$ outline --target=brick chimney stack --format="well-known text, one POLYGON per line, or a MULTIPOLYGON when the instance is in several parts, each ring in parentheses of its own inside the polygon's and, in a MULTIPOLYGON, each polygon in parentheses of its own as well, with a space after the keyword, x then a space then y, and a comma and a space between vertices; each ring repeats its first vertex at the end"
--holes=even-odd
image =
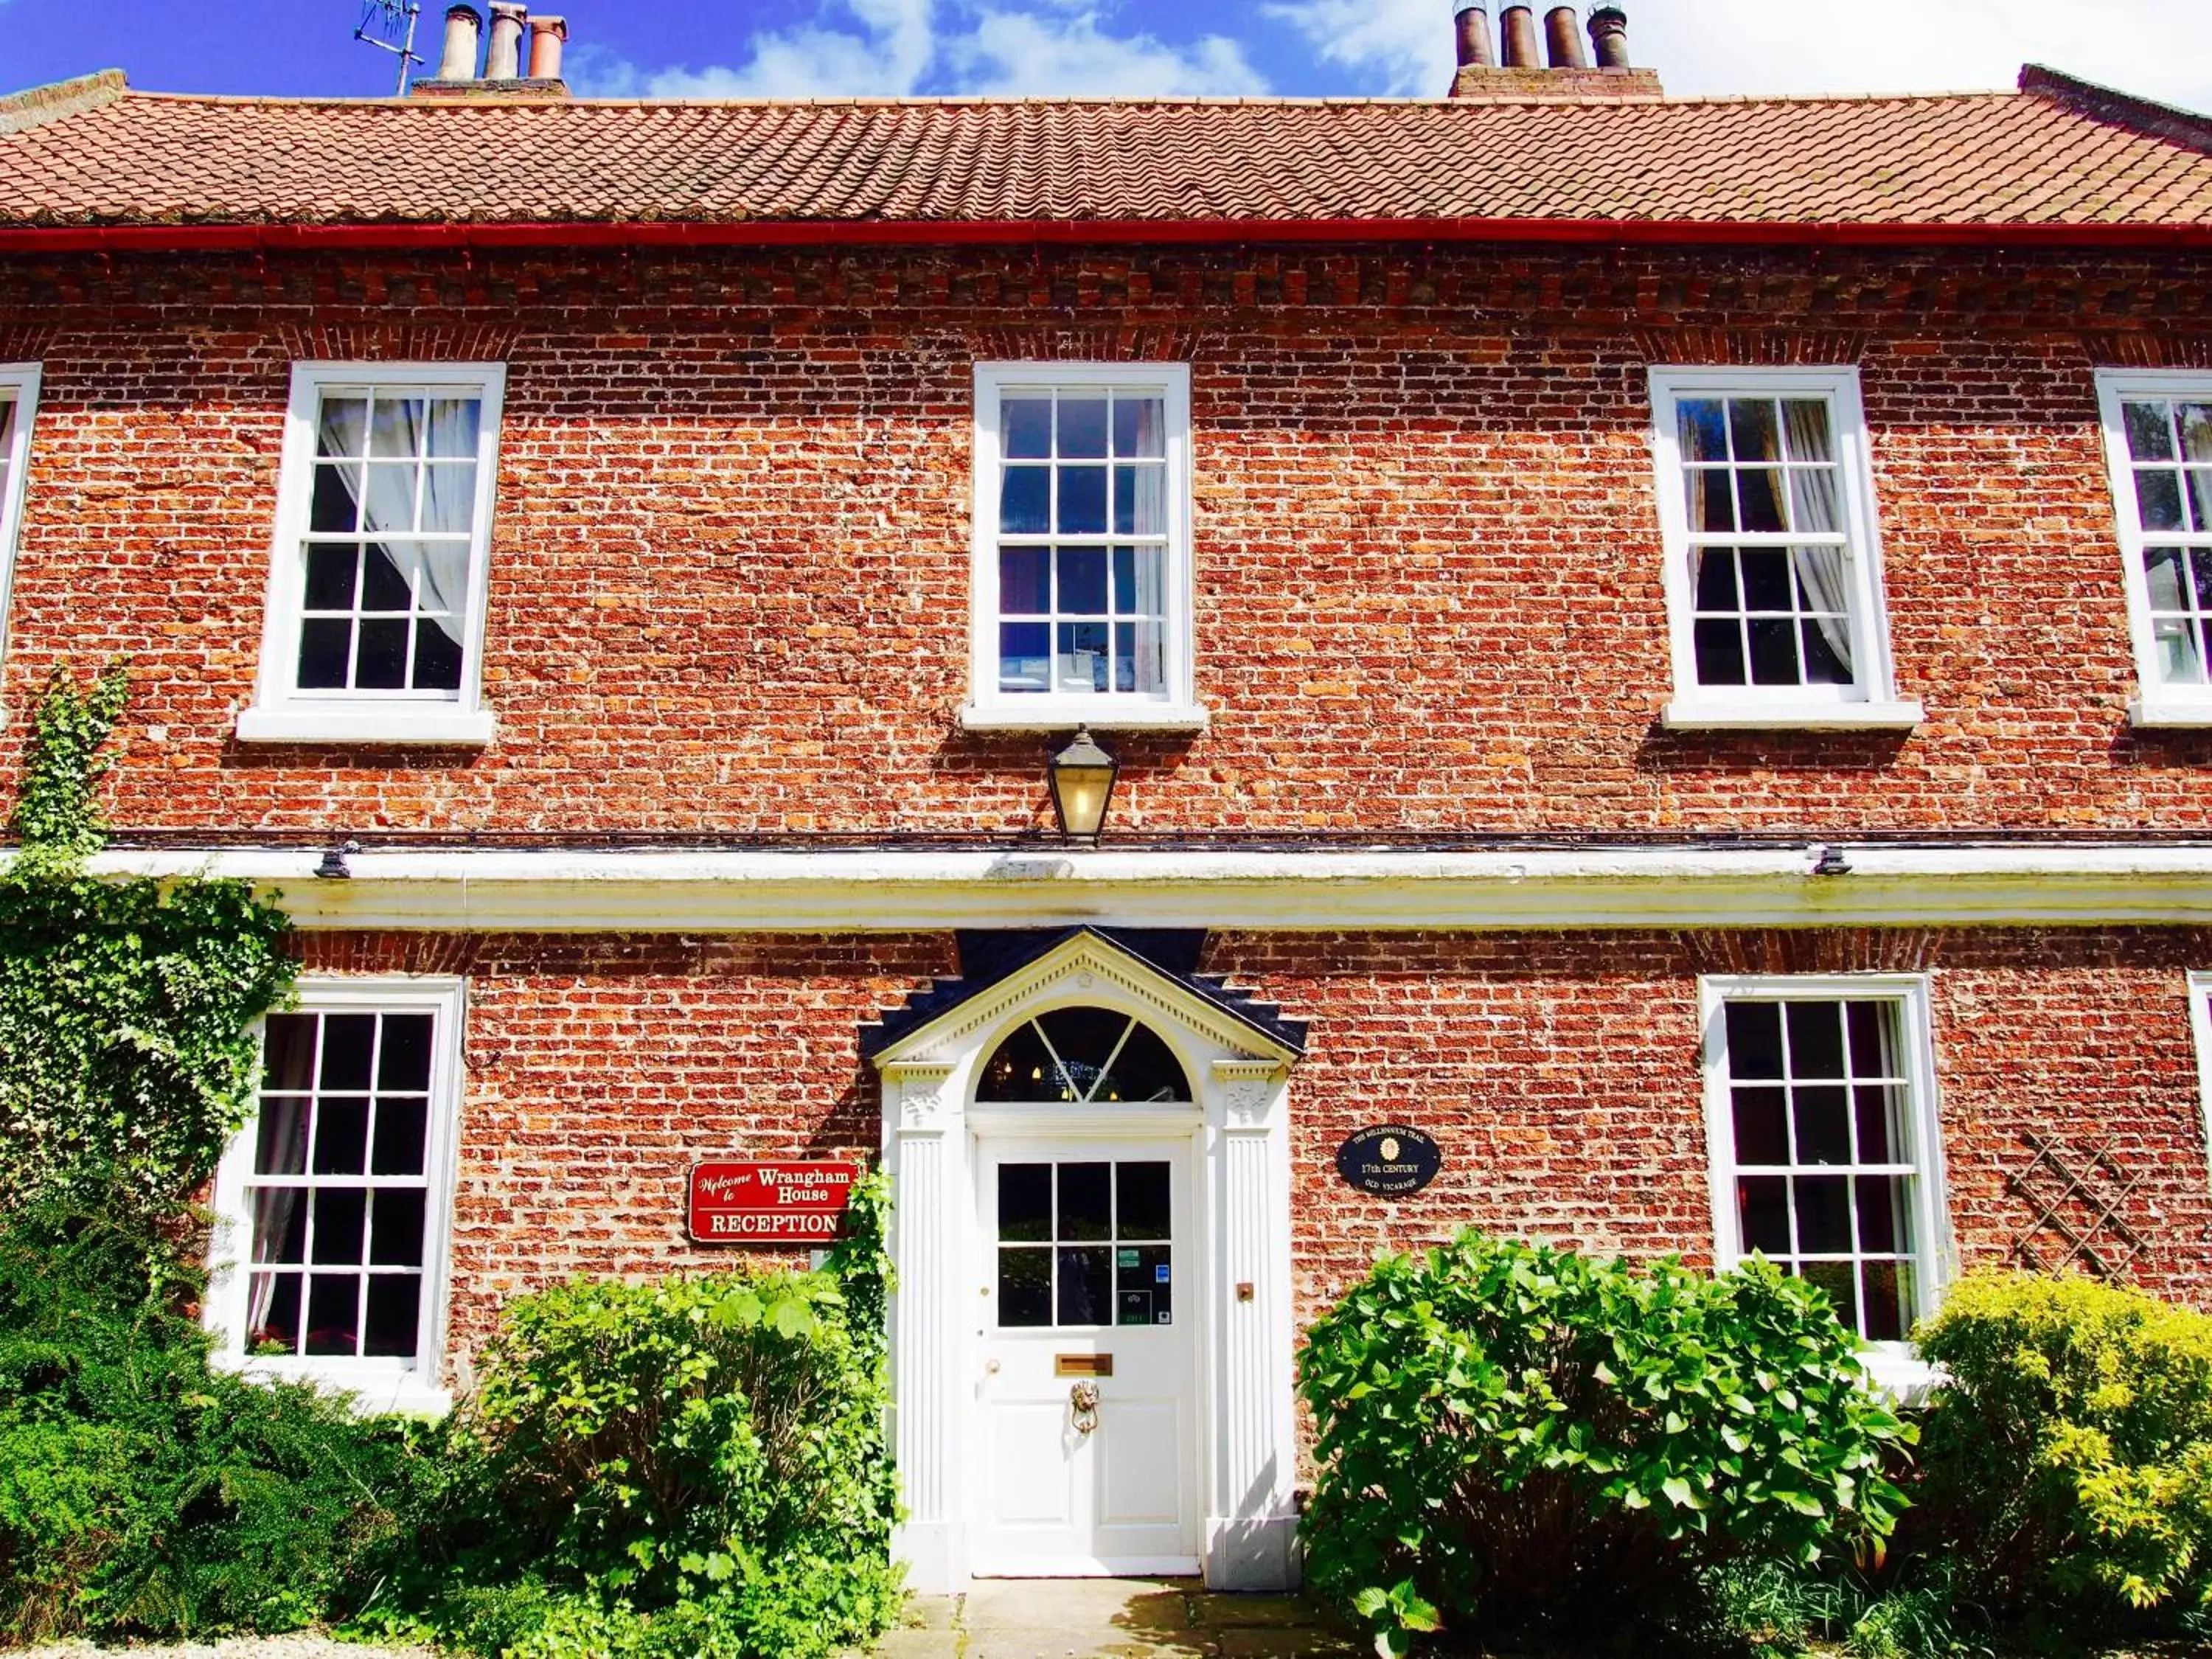
POLYGON ((1545 12, 1540 30, 1531 0, 1507 0, 1499 14, 1497 50, 1493 54, 1487 0, 1455 0, 1455 21, 1456 71, 1449 95, 1455 99, 1483 99, 1508 101, 1619 100, 1662 97, 1664 92, 1656 71, 1631 66, 1626 38, 1627 19, 1624 7, 1609 0, 1592 7, 1586 23, 1593 59, 1585 57, 1575 6, 1555 3, 1545 12))

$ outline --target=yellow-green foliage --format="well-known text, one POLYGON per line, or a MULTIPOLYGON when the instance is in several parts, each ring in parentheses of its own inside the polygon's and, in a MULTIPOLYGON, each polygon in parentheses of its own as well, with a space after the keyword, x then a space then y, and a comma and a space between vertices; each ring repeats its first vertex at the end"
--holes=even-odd
POLYGON ((2083 1612, 2203 1607, 2212 1596, 2212 1318, 2130 1290, 2080 1278, 1972 1277, 1954 1291, 1942 1314, 1919 1334, 1923 1354, 1948 1374, 1923 1442, 1920 1525, 1940 1529, 1968 1571, 1972 1592, 1994 1610, 2074 1607, 2083 1612))

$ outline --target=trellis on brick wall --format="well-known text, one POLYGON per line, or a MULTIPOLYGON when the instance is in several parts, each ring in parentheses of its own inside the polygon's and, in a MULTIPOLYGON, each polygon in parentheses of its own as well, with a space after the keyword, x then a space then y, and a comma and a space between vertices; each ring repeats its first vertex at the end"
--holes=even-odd
POLYGON ((2123 1278, 2146 1246, 2143 1237, 2124 1219, 2123 1207, 2142 1182, 2112 1158, 2111 1139, 2083 1157, 2055 1138, 2034 1133, 2024 1138, 2033 1157, 2008 1179, 2008 1189, 2026 1200, 2034 1212, 2034 1220, 2012 1242, 2012 1253, 2024 1266, 2039 1272, 2056 1272, 2080 1265, 2104 1279, 2123 1278), (2042 1239, 2054 1234, 2063 1252, 2050 1260, 2042 1239), (2069 1219, 2068 1208, 2078 1203, 2081 1220, 2069 1219))

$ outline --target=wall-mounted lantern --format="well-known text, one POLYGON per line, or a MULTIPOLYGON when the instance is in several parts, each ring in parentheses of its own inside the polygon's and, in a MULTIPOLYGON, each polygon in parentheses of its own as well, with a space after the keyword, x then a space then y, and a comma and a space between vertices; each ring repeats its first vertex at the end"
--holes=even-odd
POLYGON ((1108 806, 1118 773, 1118 761, 1094 741, 1086 727, 1080 730, 1073 744, 1053 757, 1048 769, 1049 788, 1062 836, 1096 842, 1102 834, 1108 806))

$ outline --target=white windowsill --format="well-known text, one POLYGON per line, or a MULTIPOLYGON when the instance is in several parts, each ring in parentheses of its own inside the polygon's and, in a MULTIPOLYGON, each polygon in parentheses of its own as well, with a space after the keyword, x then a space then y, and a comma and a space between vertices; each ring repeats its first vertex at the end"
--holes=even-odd
POLYGON ((959 719, 963 729, 975 732, 1073 732, 1085 726, 1095 731, 1201 732, 1207 729, 1211 713, 1203 706, 1103 699, 1094 707, 1062 700, 1042 701, 1033 706, 1010 700, 987 705, 968 704, 961 708, 959 719))
POLYGON ((1941 1370, 1919 1357, 1909 1345, 1884 1343, 1863 1348, 1859 1358, 1872 1383, 1900 1407, 1914 1407, 1925 1405, 1935 1389, 1944 1379, 1941 1370))
POLYGON ((2142 696, 2130 702, 2130 720, 2135 726, 2150 729, 2212 728, 2212 698, 2166 696, 2142 696))
POLYGON ((1662 714, 1662 725, 1673 730, 1910 730, 1924 720, 1924 708, 1917 702, 1893 700, 1873 702, 1774 700, 1706 696, 1679 696, 1669 702, 1662 714))
POLYGON ((234 733, 239 742, 248 744, 351 744, 465 747, 486 747, 494 738, 497 724, 490 711, 439 703, 388 703, 337 706, 292 705, 250 708, 240 713, 234 733))
POLYGON ((359 1415, 398 1415, 433 1418, 444 1416, 453 1407, 451 1392, 432 1384, 410 1368, 353 1370, 338 1367, 325 1369, 307 1364, 218 1353, 212 1357, 212 1364, 255 1382, 306 1382, 329 1395, 343 1396, 359 1415))

